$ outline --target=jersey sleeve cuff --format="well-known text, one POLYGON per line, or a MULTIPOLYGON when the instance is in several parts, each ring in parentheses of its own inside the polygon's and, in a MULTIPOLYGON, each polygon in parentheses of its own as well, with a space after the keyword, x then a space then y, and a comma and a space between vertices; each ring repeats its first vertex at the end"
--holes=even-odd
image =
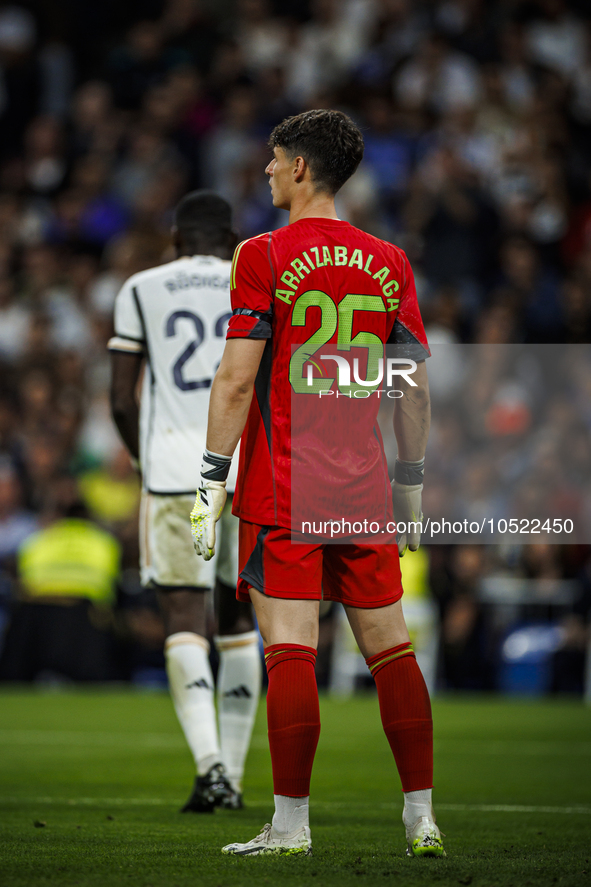
POLYGON ((427 343, 423 344, 417 336, 404 324, 396 317, 391 334, 387 342, 388 345, 396 345, 396 354, 400 357, 414 360, 418 362, 424 361, 432 355, 427 343))
POLYGON ((142 341, 122 336, 116 335, 109 340, 107 345, 108 351, 118 351, 130 353, 143 353, 145 349, 142 341))
POLYGON ((249 309, 236 309, 228 324, 227 339, 236 338, 268 339, 272 337, 272 328, 269 316, 249 309))

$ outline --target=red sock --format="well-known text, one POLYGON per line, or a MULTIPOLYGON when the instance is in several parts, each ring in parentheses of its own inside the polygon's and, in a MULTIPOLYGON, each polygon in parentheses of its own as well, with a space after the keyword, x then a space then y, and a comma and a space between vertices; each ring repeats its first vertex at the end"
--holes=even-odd
POLYGON ((267 696, 267 709, 268 731, 275 794, 294 797, 304 797, 309 795, 311 773, 320 731, 320 722, 318 696, 315 674, 316 649, 295 644, 277 644, 265 648, 265 657, 269 681, 267 696))
POLYGON ((404 792, 433 788, 433 729, 430 700, 426 686, 410 643, 405 643, 389 649, 365 660, 376 682, 383 727, 394 755, 404 792))

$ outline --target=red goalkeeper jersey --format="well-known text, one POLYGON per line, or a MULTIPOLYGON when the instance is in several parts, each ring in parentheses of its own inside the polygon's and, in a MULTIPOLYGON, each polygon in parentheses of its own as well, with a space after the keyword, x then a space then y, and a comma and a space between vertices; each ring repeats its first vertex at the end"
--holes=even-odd
POLYGON ((233 510, 242 519, 263 526, 281 526, 299 531, 306 514, 305 502, 314 499, 314 513, 331 518, 385 520, 391 516, 391 499, 387 467, 377 420, 380 401, 376 391, 367 391, 367 380, 374 378, 386 343, 402 345, 402 355, 419 361, 430 355, 418 305, 412 269, 403 251, 340 220, 308 218, 240 243, 235 252, 231 277, 232 314, 226 337, 267 339, 255 384, 252 403, 241 443, 239 474, 233 510), (361 386, 338 374, 339 354, 356 363, 357 377, 366 381, 363 396, 357 397, 361 386))

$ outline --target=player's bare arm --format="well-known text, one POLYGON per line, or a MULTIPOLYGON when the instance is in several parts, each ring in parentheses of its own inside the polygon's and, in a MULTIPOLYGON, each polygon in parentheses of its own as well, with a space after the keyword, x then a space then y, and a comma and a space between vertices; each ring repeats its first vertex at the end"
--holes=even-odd
POLYGON ((135 460, 139 460, 139 408, 136 396, 136 391, 143 360, 143 353, 128 353, 117 351, 111 351, 111 376, 110 399, 112 415, 122 439, 130 454, 135 460))
POLYGON ((417 363, 417 369, 412 375, 412 381, 416 383, 416 387, 410 385, 406 377, 401 376, 396 386, 403 391, 404 396, 395 401, 394 418, 393 423, 398 449, 398 456, 400 460, 412 462, 424 459, 429 434, 431 413, 429 389, 426 362, 417 363))
POLYGON ((253 394, 253 387, 266 342, 266 339, 232 339, 227 341, 221 363, 213 382, 209 405, 208 430, 201 471, 201 478, 194 507, 191 513, 191 526, 196 551, 207 560, 211 559, 215 551, 215 525, 221 515, 226 499, 226 481, 230 467, 231 459, 245 426, 253 394))
POLYGON ((265 339, 231 339, 226 342, 223 357, 213 382, 209 406, 207 440, 206 447, 211 452, 230 457, 233 455, 245 425, 253 394, 253 387, 266 342, 265 339))
POLYGON ((401 379, 400 388, 405 395, 396 402, 393 421, 398 450, 398 454, 392 486, 394 516, 397 522, 405 528, 398 533, 398 545, 399 555, 403 557, 407 546, 412 551, 416 551, 419 546, 421 530, 419 525, 422 520, 422 498, 424 459, 430 428, 430 398, 426 365, 425 361, 418 363, 412 379, 416 384, 412 387, 405 377, 401 379))

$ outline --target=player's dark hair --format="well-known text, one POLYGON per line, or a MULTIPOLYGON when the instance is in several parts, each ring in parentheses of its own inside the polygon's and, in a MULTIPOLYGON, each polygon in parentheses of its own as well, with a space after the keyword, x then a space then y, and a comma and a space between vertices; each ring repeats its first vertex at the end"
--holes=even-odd
POLYGON ((235 244, 235 237, 232 227, 232 210, 229 203, 213 191, 205 190, 196 190, 185 195, 178 204, 174 213, 174 225, 176 229, 177 250, 194 254, 218 254, 224 251, 231 253, 235 244))
POLYGON ((287 118, 272 131, 269 141, 270 148, 281 147, 290 159, 301 155, 309 165, 312 181, 318 190, 328 192, 333 196, 354 173, 363 157, 364 145, 362 133, 355 123, 343 112, 332 110, 312 110, 287 118))

